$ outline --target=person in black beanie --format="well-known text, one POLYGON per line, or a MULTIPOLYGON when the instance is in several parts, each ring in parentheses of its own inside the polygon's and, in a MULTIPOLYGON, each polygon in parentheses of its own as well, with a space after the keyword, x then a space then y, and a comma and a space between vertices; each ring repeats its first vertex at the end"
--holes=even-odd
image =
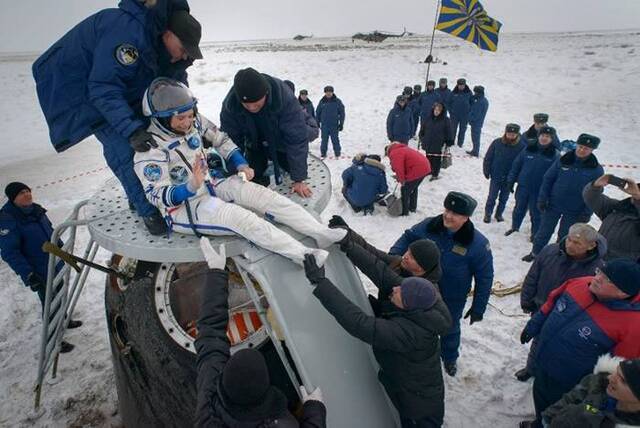
MULTIPOLYGON (((9 201, 0 209, 0 256, 21 279, 24 284, 37 294, 40 301, 42 310, 44 310, 46 294, 46 282, 48 267, 49 255, 42 250, 43 243, 50 241, 53 233, 53 226, 44 209, 41 205, 34 203, 30 187, 20 182, 12 182, 7 185, 4 192, 9 201)), ((60 352, 65 353, 73 349, 75 345, 62 341, 60 352)), ((72 320, 68 324, 68 328, 76 328, 82 325, 82 321, 72 320)), ((57 271, 61 270, 62 264, 57 265, 57 271)), ((63 246, 61 240, 58 245, 63 246)))
POLYGON ((271 178, 267 175, 270 160, 273 165, 273 173, 276 184, 283 183, 282 170, 287 171, 291 177, 293 191, 303 197, 310 197, 312 193, 310 187, 303 181, 307 179, 307 168, 308 146, 310 135, 303 111, 291 88, 279 79, 259 72, 252 68, 238 70, 234 78, 234 84, 224 99, 220 116, 221 130, 227 133, 244 154, 249 164, 255 171, 254 182, 268 186, 271 178))
POLYGON ((439 336, 447 332, 452 324, 451 317, 435 286, 427 279, 415 277, 403 278, 395 273, 382 258, 376 258, 372 264, 371 258, 361 246, 355 244, 345 251, 348 257, 373 283, 379 290, 378 298, 369 297, 373 312, 372 316, 352 302, 325 276, 323 267, 318 267, 312 255, 307 255, 304 262, 306 276, 314 288, 313 293, 323 306, 349 334, 371 345, 376 359, 380 366, 378 377, 399 413, 402 427, 438 427, 442 425, 444 416, 444 385, 439 354, 439 336))
POLYGON ((265 359, 257 349, 240 350, 230 357, 230 345, 226 332, 228 321, 228 274, 223 268, 225 260, 221 260, 220 265, 209 272, 210 278, 209 284, 203 288, 199 318, 197 322, 198 334, 195 344, 197 352, 197 399, 196 427, 216 428, 241 426, 251 428, 276 426, 286 428, 320 428, 326 426, 326 411, 319 388, 308 394, 303 390, 302 415, 298 421, 288 410, 286 398, 282 391, 272 385, 265 359))

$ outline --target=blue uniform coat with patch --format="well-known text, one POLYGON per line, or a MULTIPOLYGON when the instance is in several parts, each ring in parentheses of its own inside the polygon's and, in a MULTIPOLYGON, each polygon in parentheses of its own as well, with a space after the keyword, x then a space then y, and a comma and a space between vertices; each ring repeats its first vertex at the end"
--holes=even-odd
POLYGON ((470 105, 468 119, 470 125, 474 127, 482 127, 488 110, 489 104, 487 98, 483 95, 473 95, 469 101, 470 105))
POLYGON ((438 95, 438 99, 449 111, 450 104, 451 92, 452 92, 447 86, 443 89, 439 87, 435 89, 435 91, 438 95))
POLYGON ((518 138, 514 143, 508 143, 503 137, 495 139, 488 148, 483 161, 483 172, 486 178, 490 178, 501 182, 506 181, 513 164, 518 155, 525 149, 526 145, 519 135, 518 138))
POLYGON ((542 184, 543 178, 548 169, 559 159, 560 155, 552 144, 544 147, 537 143, 527 145, 526 149, 520 152, 514 161, 508 176, 508 182, 513 183, 517 182, 519 187, 521 187, 538 191, 542 184))
POLYGON ((393 109, 390 110, 387 119, 387 136, 390 141, 398 141, 406 143, 413 137, 415 128, 413 120, 413 112, 409 106, 405 105, 404 107, 400 106, 398 102, 396 102, 393 109))
POLYGON ((330 98, 323 97, 318 103, 316 110, 316 118, 323 132, 329 132, 341 129, 344 125, 345 119, 345 109, 343 103, 337 96, 334 95, 330 98))
POLYGON ((427 119, 431 113, 433 105, 436 101, 440 101, 440 98, 437 92, 435 90, 429 91, 422 92, 418 101, 420 108, 420 120, 422 121, 427 119))
POLYGON ((462 122, 466 122, 468 120, 470 108, 470 100, 472 93, 467 85, 462 91, 458 90, 458 86, 451 92, 449 106, 449 112, 451 116, 462 122))
POLYGON ((171 64, 166 50, 160 39, 161 33, 166 29, 168 18, 174 10, 189 10, 186 0, 159 0, 155 7, 147 8, 137 0, 122 0, 117 8, 105 9, 87 18, 75 26, 38 58, 32 66, 39 102, 48 125, 51 141, 56 151, 61 152, 81 141, 99 129, 110 126, 123 138, 129 137, 135 130, 147 126, 141 119, 141 109, 140 102, 146 89, 154 78, 162 76, 176 79, 186 83, 186 68, 192 64, 191 60, 171 64))

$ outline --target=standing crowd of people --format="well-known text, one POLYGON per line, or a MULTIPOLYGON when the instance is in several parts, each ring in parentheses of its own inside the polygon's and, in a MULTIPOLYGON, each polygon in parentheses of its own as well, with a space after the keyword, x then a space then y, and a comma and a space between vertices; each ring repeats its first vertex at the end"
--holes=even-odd
MULTIPOLYGON (((460 355, 461 320, 476 324, 483 320, 495 278, 490 242, 471 220, 478 202, 466 193, 450 191, 444 199, 441 213, 424 219, 402 233, 387 252, 372 246, 340 216, 333 216, 326 227, 298 205, 266 187, 291 177, 291 191, 303 197, 312 196, 307 173, 308 143, 321 134, 321 157, 326 157, 330 138, 335 157, 341 154, 339 134, 344 128, 345 108, 329 85, 315 109, 303 88, 296 98, 294 84, 248 67, 238 71, 221 107, 220 128, 197 111, 197 99, 187 85, 187 68, 202 55, 199 48, 201 29, 184 0, 148 1, 122 0, 118 8, 101 11, 83 21, 47 50, 32 66, 38 95, 55 149, 62 151, 92 134, 102 143, 107 163, 120 181, 131 204, 152 234, 175 232, 198 235, 237 234, 303 267, 316 299, 349 334, 370 345, 379 366, 378 378, 400 416, 402 427, 440 427, 445 415, 445 387, 442 372, 456 377, 460 355), (335 244, 376 287, 379 295, 370 297, 371 315, 350 301, 325 274, 326 249, 335 244), (282 223, 314 239, 318 248, 306 247, 272 223, 282 223), (122 34, 137 36, 134 44, 123 41, 122 34)), ((514 122, 489 147, 483 161, 483 174, 490 182, 483 222, 501 221, 510 195, 515 191, 516 203, 507 237, 519 231, 528 210, 532 225, 532 251, 522 259, 533 262, 522 287, 521 307, 530 317, 519 338, 521 344, 532 343, 527 363, 515 376, 520 382, 532 378, 536 420, 521 422, 521 427, 609 426, 640 423, 640 190, 634 180, 606 174, 593 153, 601 139, 582 133, 574 144, 560 142, 545 113, 538 113, 526 133, 514 122), (630 197, 617 201, 602 193, 605 186, 616 185, 630 197), (587 224, 593 212, 603 221, 598 231, 587 224), (559 221, 558 242, 548 244, 559 221)), ((216 283, 203 292, 198 323, 197 427, 243 426, 326 427, 326 409, 319 389, 309 392, 302 388, 302 410, 294 417, 281 390, 272 385, 263 355, 254 348, 231 354, 226 331, 229 313, 224 254, 204 249, 216 283)), ((471 128, 471 156, 479 157, 481 132, 489 104, 482 85, 470 90, 465 79, 458 79, 452 91, 443 77, 436 88, 435 81, 406 88, 387 117, 388 145, 383 150, 401 187, 402 215, 417 212, 418 188, 428 174, 436 181, 447 146, 463 146, 468 124, 471 128), (408 146, 417 133, 426 155, 408 146)), ((44 303, 48 260, 41 246, 52 237, 52 226, 43 207, 34 202, 28 185, 14 181, 4 188, 8 201, 0 211, 0 256, 44 303)), ((358 154, 343 175, 343 195, 354 210, 370 214, 388 191, 384 165, 376 154, 358 154)), ((63 343, 62 353, 74 347, 63 343)), ((82 323, 68 320, 69 328, 82 323)))

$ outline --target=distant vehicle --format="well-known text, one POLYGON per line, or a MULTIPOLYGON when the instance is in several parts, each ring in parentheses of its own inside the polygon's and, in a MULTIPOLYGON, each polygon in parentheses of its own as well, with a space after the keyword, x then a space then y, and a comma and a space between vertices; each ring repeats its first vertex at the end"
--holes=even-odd
POLYGON ((404 27, 404 30, 400 35, 387 32, 382 32, 375 30, 369 33, 357 33, 352 36, 352 41, 357 40, 362 40, 368 42, 372 42, 379 43, 389 38, 400 38, 414 33, 408 33, 404 27))
POLYGON ((298 41, 299 41, 303 40, 307 38, 312 38, 313 36, 313 34, 309 35, 302 35, 298 34, 292 39, 298 41))

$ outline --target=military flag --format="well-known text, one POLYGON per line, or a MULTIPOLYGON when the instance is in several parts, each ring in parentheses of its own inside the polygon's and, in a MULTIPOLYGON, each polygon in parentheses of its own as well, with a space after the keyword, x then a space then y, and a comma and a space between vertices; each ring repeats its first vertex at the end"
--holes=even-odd
POLYGON ((477 0, 442 0, 437 23, 435 29, 445 32, 473 43, 483 50, 496 51, 498 42, 498 34, 502 24, 498 21, 488 16, 481 3, 477 0))

